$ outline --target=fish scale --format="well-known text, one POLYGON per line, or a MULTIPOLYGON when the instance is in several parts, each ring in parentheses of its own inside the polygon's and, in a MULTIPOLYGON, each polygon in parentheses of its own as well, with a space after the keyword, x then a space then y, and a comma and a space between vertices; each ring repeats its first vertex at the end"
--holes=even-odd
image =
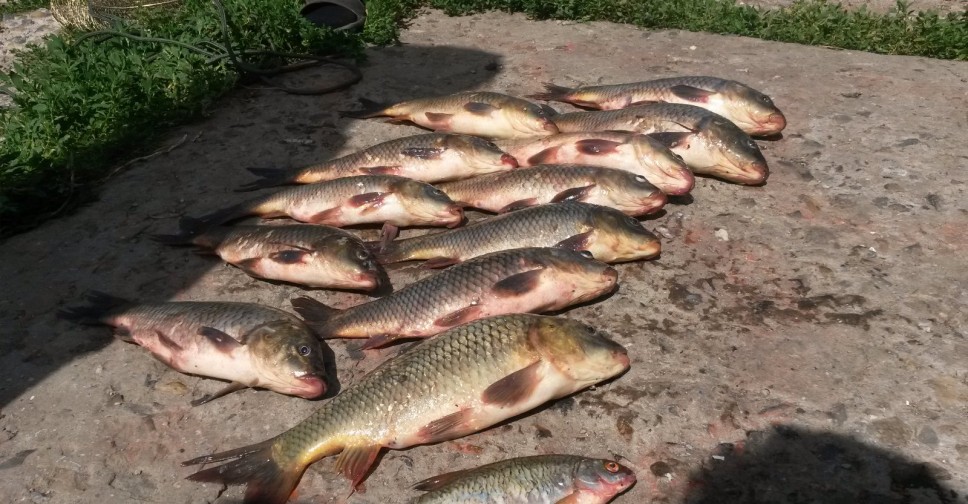
POLYGON ((669 131, 676 132, 689 131, 696 128, 702 120, 710 117, 717 118, 728 123, 729 121, 714 113, 702 108, 690 105, 671 103, 654 103, 652 104, 634 106, 617 110, 573 112, 554 116, 553 120, 562 132, 600 131, 617 130, 631 131, 630 125, 635 124, 634 131, 644 134, 669 131))
POLYGON ((150 303, 124 308, 122 314, 107 316, 125 321, 137 320, 139 325, 165 328, 175 325, 191 325, 201 327, 212 327, 234 336, 240 336, 255 326, 279 320, 290 320, 301 326, 301 320, 289 313, 272 307, 250 303, 236 302, 215 302, 185 301, 174 303, 150 303))

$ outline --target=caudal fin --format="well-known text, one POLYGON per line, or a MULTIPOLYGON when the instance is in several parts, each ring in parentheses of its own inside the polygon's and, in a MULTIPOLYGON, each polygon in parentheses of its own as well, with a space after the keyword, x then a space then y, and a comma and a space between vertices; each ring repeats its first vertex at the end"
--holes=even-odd
POLYGON ((228 485, 247 485, 243 504, 286 504, 305 470, 305 465, 282 467, 273 457, 273 448, 274 438, 257 444, 193 459, 182 463, 185 466, 229 460, 224 464, 199 471, 186 478, 193 481, 218 483, 228 485))
POLYGON ((301 296, 291 300, 291 304, 293 308, 313 330, 320 338, 325 338, 330 337, 328 325, 329 321, 337 314, 341 311, 324 304, 312 298, 305 296, 301 296))
POLYGON ((122 310, 131 305, 132 303, 125 299, 102 292, 92 290, 85 294, 86 305, 81 305, 69 308, 65 308, 58 311, 58 316, 63 319, 72 321, 76 323, 90 325, 96 325, 101 324, 104 318, 114 313, 122 310))
POLYGON ((251 173, 259 177, 259 179, 240 186, 234 191, 239 192, 244 192, 267 188, 275 187, 289 184, 293 182, 291 173, 287 170, 276 168, 267 168, 251 167, 246 169, 251 173))
POLYGON ((371 118, 386 115, 385 111, 390 106, 387 104, 378 102, 364 98, 360 98, 358 100, 363 107, 360 111, 341 111, 339 112, 342 117, 361 119, 371 118))
MULTIPOLYGON (((156 234, 149 236, 153 241, 164 244, 176 246, 183 245, 192 245, 194 239, 208 230, 222 222, 217 218, 212 218, 210 216, 200 218, 184 217, 179 220, 180 233, 176 234, 156 234)), ((215 215, 220 212, 217 212, 211 215, 215 215)))
POLYGON ((538 100, 567 102, 570 94, 574 92, 574 89, 556 85, 552 83, 544 83, 545 91, 541 93, 537 93, 527 96, 530 98, 538 100))

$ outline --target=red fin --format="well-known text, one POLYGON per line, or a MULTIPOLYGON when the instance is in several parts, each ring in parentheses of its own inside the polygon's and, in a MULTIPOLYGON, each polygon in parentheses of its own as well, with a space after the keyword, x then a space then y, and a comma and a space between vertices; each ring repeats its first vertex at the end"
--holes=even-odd
POLYGON ((198 335, 202 336, 212 343, 219 352, 228 353, 243 345, 239 341, 222 331, 212 327, 205 326, 200 328, 198 331, 198 335))
POLYGON ((481 305, 472 305, 451 313, 435 320, 434 325, 439 327, 448 328, 452 327, 478 319, 482 311, 481 305))
POLYGON ((446 150, 445 148, 429 147, 413 147, 404 149, 401 152, 404 156, 427 160, 432 160, 439 159, 446 150))
POLYGON ((155 333, 159 341, 162 345, 175 352, 178 352, 184 350, 181 346, 168 337, 160 331, 156 330, 155 333))
POLYGON ((543 269, 533 270, 509 276, 495 283, 492 289, 494 293, 501 297, 513 297, 522 295, 531 291, 539 284, 543 269))
POLYGON ((362 482, 373 465, 382 447, 379 445, 368 445, 364 446, 345 447, 337 459, 335 465, 336 470, 352 481, 352 485, 355 489, 362 482))
POLYGON ((597 185, 593 184, 588 186, 571 188, 559 193, 551 200, 552 202, 573 201, 581 201, 588 196, 591 191, 597 185))
POLYGON ((554 504, 581 504, 581 498, 586 495, 582 492, 576 492, 558 501, 554 504))
POLYGON ((544 83, 545 92, 532 94, 527 96, 529 98, 547 101, 562 101, 566 102, 570 100, 570 96, 576 89, 556 85, 549 82, 544 83))
POLYGON ((398 338, 392 336, 383 334, 384 335, 378 335, 368 338, 360 348, 360 350, 370 350, 380 348, 396 340, 398 338))
POLYGON ((444 268, 461 262, 460 260, 455 258, 441 257, 438 257, 427 260, 420 266, 425 269, 433 269, 444 268))
POLYGON ((336 208, 331 208, 315 214, 308 219, 308 223, 320 224, 324 224, 332 222, 340 216, 342 212, 341 208, 335 207, 336 208))
POLYGON ((453 116, 453 114, 442 113, 426 112, 425 116, 430 123, 434 126, 440 128, 449 127, 450 121, 453 116))
POLYGON ((191 401, 190 405, 194 407, 202 405, 229 394, 249 387, 247 385, 237 382, 233 382, 213 394, 208 394, 198 399, 191 401))
MULTIPOLYGON (((304 263, 311 254, 310 252, 303 250, 283 250, 270 254, 269 259, 277 263, 284 264, 299 264, 304 263)), ((245 261, 251 260, 250 258, 245 261)))
POLYGON ((555 247, 578 251, 586 250, 589 244, 589 239, 592 235, 592 231, 578 234, 570 237, 556 244, 555 247))
POLYGON ((385 121, 385 123, 390 124, 412 124, 412 121, 408 118, 390 118, 385 121))
POLYGON ((682 146, 688 144, 688 139, 695 133, 689 132, 661 132, 657 133, 652 133, 647 135, 659 141, 663 145, 670 149, 682 146))
POLYGON ((378 209, 389 195, 389 193, 373 192, 369 193, 359 194, 352 197, 347 201, 349 205, 355 208, 363 208, 361 213, 365 214, 370 213, 378 209))
POLYGON ((489 386, 482 394, 482 399, 486 404, 507 407, 513 406, 530 397, 540 382, 539 372, 542 364, 541 359, 526 367, 508 375, 489 386))
POLYGON ((590 155, 597 155, 606 154, 617 151, 617 147, 623 145, 622 143, 603 139, 584 139, 575 142, 576 149, 583 154, 590 155))
POLYGON ((627 106, 632 107, 630 106, 648 105, 653 104, 660 103, 659 101, 651 100, 642 100, 638 101, 632 102, 627 106))
POLYGON ((399 166, 375 166, 371 167, 358 168, 358 170, 360 173, 372 175, 395 175, 399 174, 400 168, 399 166))
POLYGON ((442 474, 418 482, 411 487, 415 490, 427 492, 436 490, 457 480, 470 472, 470 470, 461 470, 442 474))
POLYGON ((432 422, 421 428, 418 434, 426 443, 432 443, 457 438, 472 430, 469 425, 473 417, 473 409, 465 409, 445 416, 432 422))
POLYGON ((386 250, 388 244, 394 240, 398 236, 399 232, 399 227, 389 223, 384 223, 381 232, 381 237, 379 243, 379 250, 386 250))
POLYGON ((470 102, 465 104, 463 108, 467 111, 472 113, 476 115, 487 116, 501 108, 485 103, 479 102, 470 102))
POLYGON ((505 213, 529 207, 538 204, 538 200, 535 198, 526 198, 528 199, 519 200, 511 203, 505 206, 498 210, 498 213, 505 213))
POLYGON ((677 85, 670 88, 670 91, 676 96, 684 100, 697 103, 707 103, 711 95, 715 94, 714 92, 686 85, 677 85))
POLYGON ((556 146, 545 149, 527 159, 527 166, 532 166, 542 164, 554 164, 557 156, 557 153, 560 147, 556 146))
POLYGON ((296 486, 306 466, 298 465, 282 467, 273 457, 273 446, 275 439, 270 439, 258 444, 198 458, 184 462, 183 466, 200 464, 229 460, 226 463, 199 471, 186 478, 193 481, 219 483, 226 485, 246 485, 245 502, 256 502, 266 504, 285 504, 296 486))
POLYGON ((245 259, 241 261, 236 262, 235 265, 243 270, 252 272, 259 263, 264 259, 260 257, 251 258, 245 259))
POLYGON ((301 296, 291 300, 291 305, 294 309, 314 331, 317 335, 323 338, 327 337, 327 326, 330 319, 341 311, 323 304, 311 297, 301 296))

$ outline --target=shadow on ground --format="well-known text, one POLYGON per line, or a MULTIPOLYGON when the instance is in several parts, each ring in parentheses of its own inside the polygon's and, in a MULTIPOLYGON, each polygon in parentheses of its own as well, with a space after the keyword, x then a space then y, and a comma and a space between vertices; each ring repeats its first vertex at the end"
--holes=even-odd
MULTIPOLYGON (((952 478, 944 469, 908 458, 900 454, 867 444, 842 435, 790 426, 778 426, 773 429, 749 432, 745 442, 740 444, 723 443, 705 461, 702 468, 691 475, 691 494, 684 500, 688 504, 712 504, 717 503, 740 504, 793 504, 810 503, 841 504, 897 504, 920 503, 953 504, 958 502, 958 493, 942 482, 952 478)), ((651 472, 661 478, 672 471, 668 462, 659 461, 652 465, 651 472)))
MULTIPOLYGON (((298 167, 390 139, 420 132, 414 128, 386 125, 376 133, 353 135, 361 122, 339 117, 338 111, 357 107, 357 97, 388 101, 474 89, 489 82, 500 64, 500 57, 484 51, 453 47, 408 45, 372 51, 363 67, 364 81, 347 91, 321 96, 298 96, 254 88, 241 88, 222 101, 208 120, 176 129, 162 147, 182 142, 169 153, 140 164, 114 177, 100 189, 99 200, 35 230, 0 242, 0 322, 0 408, 80 356, 100 350, 115 341, 106 327, 77 327, 55 318, 57 309, 80 301, 85 290, 95 289, 137 301, 193 300, 212 292, 216 294, 203 299, 255 301, 288 309, 288 299, 301 288, 260 282, 210 257, 199 257, 186 249, 167 248, 148 239, 151 234, 175 231, 179 216, 202 214, 251 197, 252 193, 233 193, 233 189, 251 178, 243 168, 250 166, 298 167)), ((319 86, 322 81, 341 78, 329 69, 318 67, 287 77, 286 85, 319 86)), ((137 387, 151 389, 161 375, 174 376, 161 364, 152 362, 147 376, 133 377, 137 387)), ((111 363, 129 369, 151 359, 147 353, 133 347, 122 354, 131 362, 111 363)), ((79 370, 92 378, 101 368, 79 370)))

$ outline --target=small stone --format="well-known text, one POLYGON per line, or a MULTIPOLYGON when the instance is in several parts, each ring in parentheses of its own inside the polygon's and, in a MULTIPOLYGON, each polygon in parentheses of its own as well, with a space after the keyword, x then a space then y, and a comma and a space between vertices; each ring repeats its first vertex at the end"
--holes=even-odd
POLYGON ((655 476, 660 477, 666 477, 672 474, 672 469, 669 464, 663 461, 659 461, 654 463, 650 466, 650 470, 655 476))
POLYGON ((729 235, 727 230, 723 228, 719 228, 714 233, 715 237, 721 241, 729 241, 729 235))
POLYGON ((841 426, 845 423, 848 418, 847 407, 842 403, 836 403, 827 414, 829 418, 833 421, 836 426, 841 426))
POLYGON ((920 443, 931 446, 935 446, 938 445, 939 441, 938 437, 935 431, 929 426, 924 426, 918 434, 917 439, 920 443))
POLYGON ((892 417, 873 421, 868 427, 868 431, 882 443, 892 446, 898 447, 905 446, 909 441, 912 436, 911 429, 899 417, 892 417))

